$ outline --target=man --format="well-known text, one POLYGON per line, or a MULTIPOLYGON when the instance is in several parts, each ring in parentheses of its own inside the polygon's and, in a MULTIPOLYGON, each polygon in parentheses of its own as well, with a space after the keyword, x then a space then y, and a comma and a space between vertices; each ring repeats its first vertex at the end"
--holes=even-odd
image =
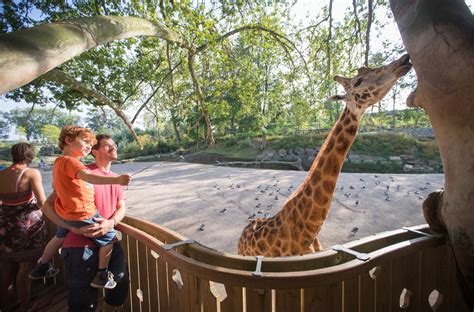
MULTIPOLYGON (((95 311, 98 303, 98 289, 90 287, 90 283, 96 273, 98 265, 98 249, 92 241, 85 237, 97 237, 103 235, 118 224, 125 216, 125 205, 123 187, 119 185, 94 185, 95 199, 96 206, 103 218, 96 219, 97 223, 79 228, 74 228, 67 225, 54 212, 55 191, 48 197, 43 208, 45 213, 51 221, 60 226, 64 227, 70 231, 65 239, 61 253, 64 260, 68 286, 68 301, 69 311, 95 311)), ((123 251, 120 245, 117 241, 113 248, 108 270, 113 273, 117 286, 113 289, 105 291, 104 306, 104 311, 111 311, 123 305, 128 293, 129 278, 128 269, 123 251)), ((89 171, 94 174, 106 176, 118 176, 110 170, 111 162, 117 158, 117 147, 110 136, 102 134, 97 136, 97 143, 91 149, 96 162, 88 166, 89 171)))

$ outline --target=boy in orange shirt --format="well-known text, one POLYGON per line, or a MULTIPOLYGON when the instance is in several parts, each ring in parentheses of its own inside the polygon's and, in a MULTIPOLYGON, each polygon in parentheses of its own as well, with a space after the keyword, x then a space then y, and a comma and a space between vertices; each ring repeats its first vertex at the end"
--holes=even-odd
MULTIPOLYGON (((64 126, 60 134, 59 147, 63 150, 62 155, 55 160, 53 170, 53 186, 57 195, 55 206, 56 213, 70 226, 70 230, 95 223, 94 218, 101 218, 94 203, 94 187, 90 184, 113 184, 128 185, 131 180, 129 175, 123 175, 115 177, 108 177, 91 174, 79 160, 89 154, 95 142, 95 137, 89 129, 75 126, 64 126)), ((107 268, 116 233, 113 229, 104 235, 93 239, 99 249, 99 270, 90 285, 96 288, 114 288, 116 283, 108 272, 107 268)), ((55 253, 61 246, 69 230, 58 227, 55 237, 50 240, 36 266, 30 274, 30 278, 37 279, 56 275, 58 270, 49 263, 55 253)))

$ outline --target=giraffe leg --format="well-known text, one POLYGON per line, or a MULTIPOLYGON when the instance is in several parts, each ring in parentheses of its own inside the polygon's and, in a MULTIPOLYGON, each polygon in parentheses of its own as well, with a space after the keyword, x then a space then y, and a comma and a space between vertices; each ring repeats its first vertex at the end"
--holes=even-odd
POLYGON ((314 252, 319 251, 323 249, 322 246, 319 241, 318 237, 316 237, 313 242, 312 247, 313 245, 314 252))

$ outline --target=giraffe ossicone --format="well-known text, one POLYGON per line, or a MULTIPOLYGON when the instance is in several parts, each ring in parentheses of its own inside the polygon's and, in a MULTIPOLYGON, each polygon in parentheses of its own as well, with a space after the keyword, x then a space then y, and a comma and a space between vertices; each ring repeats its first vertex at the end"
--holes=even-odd
POLYGON ((238 254, 250 256, 260 255, 270 257, 301 255, 321 250, 322 247, 317 236, 328 214, 338 178, 344 161, 354 141, 362 117, 367 108, 379 102, 389 91, 400 77, 406 75, 411 68, 408 54, 387 65, 372 69, 363 67, 358 70, 357 76, 350 78, 338 76, 333 78, 344 87, 345 94, 332 96, 332 100, 342 100, 346 102, 346 107, 330 132, 317 155, 305 179, 300 185, 289 197, 281 210, 272 217, 252 220, 243 230, 238 243, 238 254))

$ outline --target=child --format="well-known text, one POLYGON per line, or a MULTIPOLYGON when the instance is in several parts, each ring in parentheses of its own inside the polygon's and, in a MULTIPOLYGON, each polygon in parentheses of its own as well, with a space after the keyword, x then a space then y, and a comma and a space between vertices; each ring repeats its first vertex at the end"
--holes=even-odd
MULTIPOLYGON (((95 223, 94 218, 100 217, 94 202, 94 190, 91 184, 113 184, 128 185, 131 179, 130 175, 123 175, 115 177, 108 177, 91 174, 87 169, 78 159, 86 156, 90 153, 92 145, 95 144, 95 138, 90 129, 73 126, 67 126, 62 129, 59 139, 59 146, 63 152, 61 156, 55 160, 53 168, 53 186, 57 194, 55 205, 56 212, 63 220, 67 224, 77 228, 95 223)), ((99 270, 90 285, 96 288, 105 288, 110 289, 115 287, 116 283, 107 269, 115 235, 115 230, 111 229, 105 235, 92 239, 99 248, 99 270)), ((48 263, 61 246, 68 231, 58 226, 56 235, 47 245, 36 266, 30 274, 30 278, 37 279, 56 275, 60 271, 48 263)))

